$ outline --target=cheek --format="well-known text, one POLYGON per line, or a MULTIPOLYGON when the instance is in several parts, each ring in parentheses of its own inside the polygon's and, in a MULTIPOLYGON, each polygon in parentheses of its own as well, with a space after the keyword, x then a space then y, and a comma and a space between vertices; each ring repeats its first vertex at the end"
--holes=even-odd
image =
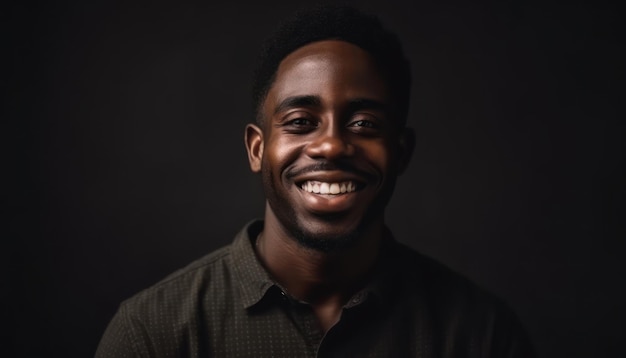
POLYGON ((274 176, 280 176, 284 171, 288 167, 298 158, 302 144, 294 141, 289 140, 283 137, 279 138, 270 138, 266 146, 264 154, 264 165, 266 166, 265 170, 273 173, 274 176))
POLYGON ((370 141, 360 144, 361 152, 364 159, 372 165, 385 176, 388 175, 388 171, 393 167, 393 163, 394 153, 389 149, 391 145, 383 140, 378 141, 370 141))

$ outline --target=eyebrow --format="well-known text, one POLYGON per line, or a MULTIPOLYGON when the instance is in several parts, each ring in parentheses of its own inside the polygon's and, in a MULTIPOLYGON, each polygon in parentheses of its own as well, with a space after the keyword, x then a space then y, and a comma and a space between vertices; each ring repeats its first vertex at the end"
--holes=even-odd
POLYGON ((351 100, 348 107, 349 112, 354 112, 363 109, 375 110, 379 111, 386 112, 390 109, 388 104, 380 101, 364 98, 356 98, 358 99, 351 100))
POLYGON ((291 108, 300 107, 321 107, 321 101, 320 97, 311 95, 304 95, 302 96, 295 96, 289 97, 280 102, 275 109, 274 114, 276 114, 291 108))
MULTIPOLYGON (((289 97, 280 102, 273 113, 276 114, 291 108, 300 107, 322 107, 322 102, 319 96, 309 95, 305 95, 301 96, 295 96, 289 97)), ((365 98, 357 98, 350 101, 348 105, 348 112, 354 112, 363 109, 377 110, 385 112, 389 110, 389 105, 383 102, 365 98)))

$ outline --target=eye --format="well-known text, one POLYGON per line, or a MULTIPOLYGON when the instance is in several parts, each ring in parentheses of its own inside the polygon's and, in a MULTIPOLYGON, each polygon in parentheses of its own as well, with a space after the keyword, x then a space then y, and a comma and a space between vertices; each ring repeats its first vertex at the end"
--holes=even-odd
POLYGON ((313 126, 314 124, 310 119, 304 118, 296 118, 292 120, 290 120, 288 124, 296 126, 313 126))
POLYGON ((382 135, 384 129, 383 125, 384 125, 380 118, 374 116, 368 115, 361 115, 354 116, 352 121, 347 124, 347 129, 356 134, 362 136, 373 137, 371 136, 377 137, 382 135))
POLYGON ((284 130, 288 132, 297 134, 310 132, 317 127, 317 123, 314 118, 312 118, 309 116, 304 116, 301 114, 295 114, 292 118, 288 118, 280 125, 284 130))
POLYGON ((376 128, 377 126, 376 124, 371 121, 367 120, 358 120, 353 122, 349 125, 352 127, 357 127, 372 128, 376 128))

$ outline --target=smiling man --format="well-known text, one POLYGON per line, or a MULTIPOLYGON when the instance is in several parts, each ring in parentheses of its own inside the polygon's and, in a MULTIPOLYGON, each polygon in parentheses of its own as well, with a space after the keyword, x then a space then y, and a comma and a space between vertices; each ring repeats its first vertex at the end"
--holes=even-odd
POLYGON ((533 354, 519 322, 506 306, 462 277, 395 241, 385 225, 384 212, 398 177, 407 166, 413 147, 413 133, 406 127, 410 81, 409 65, 395 36, 386 31, 376 19, 346 7, 327 7, 301 13, 285 25, 267 43, 253 84, 257 110, 256 123, 246 126, 245 139, 251 171, 260 173, 267 199, 264 219, 249 223, 237 236, 233 244, 208 255, 123 303, 107 329, 96 355, 102 357, 135 356, 198 357, 529 357, 533 354))

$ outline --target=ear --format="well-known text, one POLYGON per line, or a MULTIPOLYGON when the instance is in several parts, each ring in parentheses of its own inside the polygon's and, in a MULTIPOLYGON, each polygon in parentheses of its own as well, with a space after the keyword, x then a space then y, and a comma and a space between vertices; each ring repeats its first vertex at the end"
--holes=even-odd
POLYGON ((253 124, 247 124, 245 131, 245 138, 244 138, 248 156, 250 168, 255 173, 260 172, 263 153, 264 147, 264 143, 263 132, 257 125, 253 124))
POLYGON ((410 128, 403 128, 399 134, 399 138, 398 143, 399 147, 398 154, 398 174, 404 173, 407 168, 413 153, 415 146, 416 141, 414 129, 410 128))

